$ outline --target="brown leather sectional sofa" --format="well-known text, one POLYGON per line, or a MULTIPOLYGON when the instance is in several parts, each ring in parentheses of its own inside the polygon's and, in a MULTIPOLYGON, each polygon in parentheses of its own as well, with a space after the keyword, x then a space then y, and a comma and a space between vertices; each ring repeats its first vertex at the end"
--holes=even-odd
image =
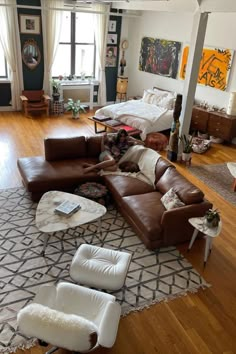
POLYGON ((84 175, 82 165, 84 162, 97 163, 101 144, 101 136, 86 137, 82 136, 71 138, 48 138, 44 140, 45 156, 27 157, 19 158, 17 162, 18 168, 23 180, 24 185, 31 194, 34 201, 38 201, 41 196, 46 192, 50 190, 59 190, 72 192, 79 184, 90 181, 103 181, 107 186, 118 208, 127 221, 134 229, 147 248, 152 249, 175 244, 189 240, 192 236, 193 228, 188 222, 189 217, 203 216, 208 209, 212 207, 211 203, 204 199, 204 194, 196 187, 180 174, 173 165, 163 158, 159 159, 156 165, 156 178, 155 187, 132 177, 113 175, 100 176, 93 172, 84 175), (169 210, 166 210, 160 199, 172 186, 178 196, 185 204, 185 206, 169 210))

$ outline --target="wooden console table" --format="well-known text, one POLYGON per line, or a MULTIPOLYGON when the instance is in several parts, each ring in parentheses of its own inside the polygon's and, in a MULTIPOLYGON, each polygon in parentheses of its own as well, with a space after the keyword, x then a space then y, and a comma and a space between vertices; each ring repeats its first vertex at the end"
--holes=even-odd
POLYGON ((191 125, 190 129, 193 131, 197 130, 202 132, 227 141, 231 141, 236 135, 236 116, 228 115, 226 113, 215 111, 208 111, 205 109, 194 105, 192 113, 191 125))

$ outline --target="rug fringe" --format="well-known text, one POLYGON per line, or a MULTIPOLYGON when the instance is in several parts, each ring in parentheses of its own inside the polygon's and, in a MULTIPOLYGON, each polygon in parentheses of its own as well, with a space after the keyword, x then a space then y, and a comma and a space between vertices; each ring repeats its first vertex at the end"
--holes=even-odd
POLYGON ((35 346, 36 346, 37 342, 37 338, 33 338, 23 344, 17 345, 19 346, 15 346, 4 348, 0 348, 0 353, 8 354, 9 353, 14 353, 19 349, 24 351, 29 349, 35 346))
POLYGON ((190 293, 193 294, 198 292, 199 289, 203 289, 203 290, 208 288, 211 287, 211 284, 207 283, 199 285, 196 289, 196 287, 190 288, 181 292, 177 294, 172 294, 166 297, 158 297, 154 300, 152 300, 149 302, 141 306, 134 308, 132 308, 122 313, 121 317, 125 317, 129 314, 133 312, 139 312, 145 309, 147 309, 154 305, 158 303, 164 302, 168 302, 174 299, 176 299, 183 296, 187 296, 189 292, 190 293))

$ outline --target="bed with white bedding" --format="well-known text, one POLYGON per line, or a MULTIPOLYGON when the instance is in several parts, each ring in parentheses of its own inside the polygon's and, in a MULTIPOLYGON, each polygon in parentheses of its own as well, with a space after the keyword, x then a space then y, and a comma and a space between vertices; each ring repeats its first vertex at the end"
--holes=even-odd
POLYGON ((141 139, 145 141, 147 133, 161 131, 170 129, 173 121, 173 112, 175 97, 175 93, 164 91, 155 88, 152 90, 145 90, 144 93, 143 98, 139 100, 131 100, 124 102, 106 106, 100 109, 95 112, 95 116, 104 115, 109 117, 118 120, 122 123, 133 127, 142 131, 140 135, 141 139))

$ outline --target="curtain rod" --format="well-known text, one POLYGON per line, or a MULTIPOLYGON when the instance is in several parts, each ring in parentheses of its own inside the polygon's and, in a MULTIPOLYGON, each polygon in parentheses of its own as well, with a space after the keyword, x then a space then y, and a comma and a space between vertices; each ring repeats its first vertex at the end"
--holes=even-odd
POLYGON ((56 8, 37 6, 25 5, 5 4, 0 4, 0 8, 1 6, 8 7, 13 7, 27 9, 43 10, 50 11, 62 11, 79 12, 86 13, 101 14, 114 16, 127 17, 140 17, 140 15, 136 14, 131 14, 115 13, 110 11, 108 12, 92 10, 80 9, 75 8, 77 7, 60 8, 56 8))

